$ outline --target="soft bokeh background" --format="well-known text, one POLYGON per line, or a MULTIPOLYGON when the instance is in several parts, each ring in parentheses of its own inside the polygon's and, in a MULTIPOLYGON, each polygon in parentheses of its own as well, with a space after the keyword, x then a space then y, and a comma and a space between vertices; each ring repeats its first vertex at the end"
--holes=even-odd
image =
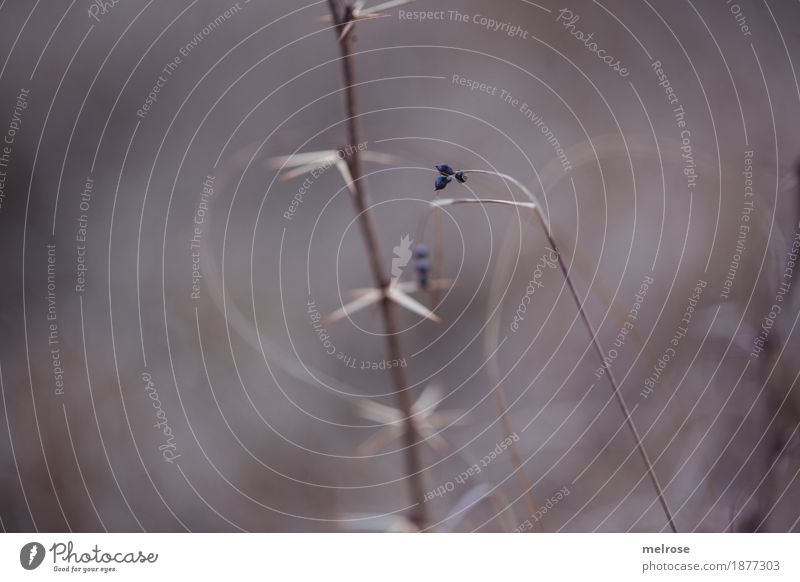
MULTIPOLYGON (((0 132, 6 135, 22 88, 30 91, 11 149, 0 216, 1 298, 0 520, 5 531, 334 531, 403 529, 407 499, 402 448, 396 437, 377 450, 364 449, 382 428, 364 409, 394 405, 390 372, 355 369, 326 354, 308 315, 309 300, 324 314, 339 308, 350 290, 371 285, 371 274, 349 194, 335 169, 312 181, 290 221, 283 216, 305 179, 281 180, 267 161, 274 156, 339 147, 346 142, 337 37, 326 26, 327 3, 123 0, 93 20, 90 1, 0 3, 0 132), (49 342, 47 244, 55 244, 55 309, 64 391, 57 395, 49 342), (200 236, 201 297, 191 298, 193 225, 208 175, 215 178, 200 236), (76 293, 78 218, 88 215, 86 288, 76 293), (163 85, 147 115, 136 115, 161 75, 163 85), (153 399, 174 435, 166 449, 153 399), (87 176, 95 182, 88 211, 80 207, 87 176), (162 69, 186 51, 171 74, 162 69)), ((754 340, 776 299, 800 216, 794 167, 798 157, 797 4, 777 1, 571 2, 576 26, 627 67, 630 76, 618 76, 557 22, 559 3, 421 1, 400 10, 445 10, 445 20, 416 22, 398 14, 357 24, 355 43, 361 130, 368 150, 397 157, 390 166, 367 163, 367 182, 388 273, 394 248, 405 235, 435 243, 429 208, 436 162, 510 173, 544 197, 553 228, 605 350, 611 349, 645 277, 653 277, 637 321, 612 365, 681 531, 797 531, 800 506, 796 320, 798 303, 789 289, 761 357, 750 358, 754 340), (697 188, 687 191, 680 130, 652 67, 659 60, 684 109, 698 175, 697 188), (689 327, 652 394, 642 397, 645 380, 671 343, 698 279, 707 283, 689 327), (729 297, 720 298, 743 224, 745 151, 752 151, 754 208, 729 297), (573 167, 565 172, 546 135, 519 110, 524 103, 542 117, 573 167), (521 27, 515 38, 472 22, 476 14, 521 27), (495 96, 453 84, 453 74, 497 88, 495 96), (737 6, 749 29, 743 32, 731 8, 737 6), (451 19, 451 9, 467 15, 467 23, 451 19), (519 102, 502 101, 502 89, 519 102)), ((455 486, 427 503, 434 530, 512 531, 531 517, 507 451, 461 485, 454 480, 507 437, 491 395, 493 367, 499 370, 524 471, 538 506, 567 489, 541 520, 545 531, 660 531, 667 523, 605 379, 594 376, 599 365, 558 270, 547 269, 517 332, 509 328, 547 242, 531 217, 510 207, 451 206, 442 217, 442 276, 456 280, 447 295, 416 294, 443 318, 439 325, 400 313, 412 395, 436 406, 438 438, 420 444, 426 490, 455 486)), ((379 311, 373 308, 325 327, 337 350, 361 362, 386 358, 379 311)), ((522 193, 486 176, 472 176, 466 187, 452 184, 445 195, 522 199, 522 193)))

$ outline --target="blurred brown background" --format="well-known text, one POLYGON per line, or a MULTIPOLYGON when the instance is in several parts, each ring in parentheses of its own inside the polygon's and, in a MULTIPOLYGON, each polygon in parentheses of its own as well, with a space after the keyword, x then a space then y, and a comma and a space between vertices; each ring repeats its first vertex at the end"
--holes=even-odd
MULTIPOLYGON (((6 141, 0 232, 2 247, 0 471, 0 518, 5 531, 338 531, 403 529, 408 506, 402 445, 374 415, 395 405, 389 371, 359 368, 386 358, 379 312, 374 307, 324 327, 340 358, 329 355, 314 329, 309 301, 325 316, 372 281, 349 193, 336 169, 284 181, 268 163, 274 156, 339 148, 346 142, 339 54, 324 2, 184 0, 170 3, 7 0, 0 5, 0 130, 6 141), (291 219, 285 214, 303 187, 291 219)), ((797 531, 800 527, 797 375, 792 246, 800 226, 795 165, 798 158, 798 5, 779 1, 530 2, 417 2, 391 10, 389 16, 357 23, 354 46, 362 131, 367 151, 396 156, 391 166, 366 162, 367 181, 387 272, 402 236, 435 244, 430 210, 436 162, 510 173, 544 198, 553 229, 605 351, 616 349, 612 366, 681 531, 797 531), (622 346, 614 343, 646 279, 653 280, 622 346), (591 41, 626 66, 622 77, 591 51, 591 41), (673 347, 650 393, 645 381, 673 347), (485 92, 453 83, 453 75, 485 85, 485 92), (660 67, 679 101, 670 105, 660 67), (435 20, 414 20, 418 11, 435 11, 435 20), (706 284, 698 301, 689 300, 699 280, 706 284), (690 305, 695 308, 688 327, 681 320, 690 305), (685 168, 698 176, 690 189, 685 168)), ((544 531, 660 531, 667 524, 605 378, 558 269, 545 269, 517 331, 510 327, 547 242, 530 216, 511 207, 450 206, 442 217, 442 276, 455 280, 448 294, 415 294, 443 319, 437 324, 400 312, 411 393, 433 408, 436 437, 421 444, 426 491, 446 489, 426 503, 434 530, 513 531, 533 517, 506 449, 461 484, 455 480, 508 438, 490 394, 494 365, 499 370, 518 451, 538 507, 568 490, 540 516, 544 531)), ((522 192, 477 174, 464 186, 452 183, 443 195, 524 200, 522 192)), ((411 263, 401 280, 415 279, 411 263)))

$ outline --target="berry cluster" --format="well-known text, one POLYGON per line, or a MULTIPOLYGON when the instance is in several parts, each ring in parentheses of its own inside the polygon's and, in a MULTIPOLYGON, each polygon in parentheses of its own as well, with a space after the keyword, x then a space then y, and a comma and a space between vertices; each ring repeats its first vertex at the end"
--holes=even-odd
POLYGON ((453 179, 453 178, 460 183, 465 183, 467 180, 467 176, 465 172, 461 171, 456 171, 448 164, 439 164, 434 167, 440 173, 435 182, 435 191, 443 190, 453 179))

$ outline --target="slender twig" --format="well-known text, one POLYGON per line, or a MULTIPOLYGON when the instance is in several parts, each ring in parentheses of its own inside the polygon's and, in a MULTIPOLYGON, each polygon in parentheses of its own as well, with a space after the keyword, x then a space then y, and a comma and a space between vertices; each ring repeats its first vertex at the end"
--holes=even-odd
MULTIPOLYGON (((328 0, 340 47, 347 116, 347 133, 351 154, 347 158, 354 189, 353 197, 360 225, 376 287, 385 293, 380 303, 386 334, 387 348, 391 360, 401 361, 405 359, 399 338, 394 304, 386 293, 390 285, 390 280, 381 266, 379 244, 372 212, 367 203, 367 195, 363 183, 362 163, 358 146, 360 139, 352 46, 352 29, 346 34, 340 35, 339 29, 353 22, 352 8, 346 6, 342 9, 336 0, 328 0)), ((404 448, 408 488, 414 507, 409 518, 421 531, 427 522, 422 473, 423 468, 418 446, 418 432, 414 422, 412 406, 405 369, 398 366, 393 368, 393 377, 398 405, 404 417, 404 448)))
MULTIPOLYGON (((514 473, 518 484, 522 489, 528 512, 530 516, 534 516, 540 508, 534 497, 533 486, 524 470, 523 463, 515 442, 508 447, 511 463, 514 468, 514 473)), ((491 391, 496 405, 504 432, 508 435, 514 434, 509 416, 508 406, 502 386, 499 380, 499 374, 494 374, 496 381, 491 391)), ((534 520, 534 531, 541 533, 544 531, 540 520, 534 520)))
MULTIPOLYGON (((487 367, 491 387, 490 392, 494 400, 502 427, 506 435, 512 435, 514 431, 510 420, 507 402, 496 367, 496 360, 492 359, 493 364, 487 367)), ((511 443, 508 449, 517 482, 523 492, 529 515, 534 515, 540 508, 535 498, 532 484, 525 473, 523 463, 515 443, 511 443)), ((452 198, 437 198, 430 202, 435 217, 440 215, 442 207, 460 204, 474 204, 489 205, 493 204, 506 205, 528 208, 534 208, 536 204, 528 202, 518 202, 499 199, 452 198)), ((418 230, 417 239, 422 239, 421 234, 427 224, 427 217, 430 215, 426 213, 421 220, 418 230)), ((538 532, 543 532, 541 520, 536 520, 534 530, 538 532)), ((442 246, 442 240, 437 237, 436 246, 442 246)))
MULTIPOLYGON (((565 263, 553 236, 548 221, 542 212, 539 200, 529 189, 516 179, 511 176, 498 172, 482 170, 465 170, 464 174, 482 174, 497 177, 514 184, 525 194, 534 205, 533 209, 551 248, 557 256, 559 266, 565 279, 567 287, 577 307, 580 317, 590 336, 593 347, 600 361, 604 360, 604 355, 595 331, 584 309, 583 304, 574 286, 565 263)), ((672 531, 677 533, 674 518, 667 503, 666 498, 638 431, 632 419, 630 411, 623 397, 618 384, 610 368, 606 375, 611 386, 613 394, 623 414, 627 426, 635 441, 637 449, 646 467, 647 472, 672 531)))
MULTIPOLYGON (((791 379, 780 376, 787 376, 780 362, 786 341, 782 336, 785 330, 780 326, 776 325, 765 343, 763 356, 761 360, 760 374, 764 379, 766 393, 765 426, 769 432, 768 445, 764 462, 765 472, 761 487, 757 487, 754 494, 761 489, 761 493, 757 498, 757 513, 748 520, 753 527, 749 530, 741 527, 740 531, 769 531, 770 513, 779 499, 777 479, 778 462, 786 449, 788 430, 785 434, 781 427, 786 423, 795 424, 798 418, 797 410, 793 410, 787 403, 786 394, 781 399, 782 385, 789 385, 791 390, 791 379)), ((782 299, 785 305, 793 305, 797 285, 790 285, 782 299)), ((785 258, 782 272, 791 272, 792 267, 789 263, 793 261, 791 254, 793 247, 789 242, 789 249, 785 258)), ((800 163, 795 167, 797 184, 797 194, 800 195, 800 163)), ((795 208, 795 228, 800 227, 800 208, 795 208)))

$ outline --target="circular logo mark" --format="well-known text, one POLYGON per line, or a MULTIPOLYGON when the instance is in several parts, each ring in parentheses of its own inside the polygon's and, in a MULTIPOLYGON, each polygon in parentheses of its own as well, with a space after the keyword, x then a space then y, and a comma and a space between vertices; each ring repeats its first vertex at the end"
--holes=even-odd
POLYGON ((41 565, 45 557, 45 549, 43 545, 37 542, 30 542, 23 546, 20 552, 20 562, 23 568, 27 570, 32 570, 41 565))

